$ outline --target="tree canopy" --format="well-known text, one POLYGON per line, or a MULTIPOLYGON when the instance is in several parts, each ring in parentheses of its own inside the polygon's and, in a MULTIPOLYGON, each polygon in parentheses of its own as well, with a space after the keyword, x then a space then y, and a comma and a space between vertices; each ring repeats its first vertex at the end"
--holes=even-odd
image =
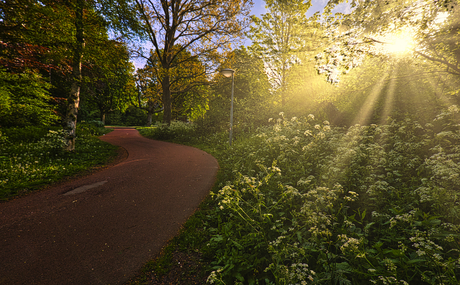
POLYGON ((231 49, 231 45, 237 41, 243 34, 249 11, 250 0, 233 0, 229 1, 217 0, 205 1, 173 0, 169 1, 163 0, 157 1, 135 0, 142 22, 143 28, 164 71, 159 75, 162 88, 162 102, 164 106, 164 122, 170 124, 172 114, 172 103, 171 90, 172 84, 170 70, 174 69, 176 65, 182 64, 186 61, 200 61, 204 64, 206 73, 210 73, 221 58, 223 53, 231 49), (181 60, 177 60, 180 54, 186 50, 190 52, 190 57, 181 60))
POLYGON ((251 50, 256 54, 263 59, 268 76, 274 91, 278 93, 281 98, 281 104, 284 106, 286 102, 288 83, 288 74, 292 67, 299 63, 303 53, 308 51, 315 50, 315 41, 319 34, 318 29, 319 25, 316 23, 317 17, 315 16, 308 20, 306 14, 311 5, 311 1, 299 0, 282 1, 278 0, 266 0, 267 13, 263 14, 261 19, 252 15, 252 24, 248 35, 252 42, 251 50))
POLYGON ((181 46, 176 46, 174 50, 182 50, 174 59, 169 70, 164 69, 156 53, 153 49, 145 67, 137 71, 137 75, 139 94, 139 107, 144 107, 149 113, 148 124, 151 124, 151 116, 155 111, 163 110, 165 105, 162 84, 162 80, 167 72, 170 80, 170 92, 172 108, 171 111, 171 116, 176 119, 183 118, 188 118, 192 119, 201 115, 207 109, 207 93, 206 88, 209 83, 207 77, 205 66, 197 57, 193 57, 189 51, 181 49, 181 46))
MULTIPOLYGON (((457 0, 440 1, 417 1, 413 0, 393 1, 351 1, 353 12, 347 15, 341 14, 329 17, 326 26, 328 32, 333 42, 323 53, 317 56, 319 72, 327 75, 329 82, 338 83, 340 75, 360 65, 366 55, 379 56, 391 58, 411 57, 430 62, 432 68, 437 65, 436 72, 445 72, 456 76, 460 75, 458 66, 460 58, 459 48, 458 46, 460 13, 457 0)), ((324 10, 327 15, 336 5, 345 1, 330 1, 324 10)))
MULTIPOLYGON (((62 117, 64 126, 67 131, 67 150, 73 150, 75 145, 76 127, 80 98, 80 93, 83 81, 82 70, 91 71, 93 78, 110 75, 111 82, 118 81, 124 76, 121 71, 131 72, 128 64, 129 56, 125 52, 125 56, 120 56, 120 43, 108 39, 109 27, 121 35, 127 36, 131 35, 137 31, 135 12, 130 1, 118 1, 106 0, 92 1, 74 0, 70 1, 48 0, 31 0, 19 1, 14 0, 0 3, 0 47, 0 62, 6 67, 5 71, 8 78, 19 78, 23 81, 28 78, 33 86, 40 82, 44 82, 40 90, 50 94, 65 106, 58 106, 54 107, 62 117), (97 60, 104 58, 125 59, 124 66, 112 66, 110 72, 102 67, 106 64, 97 60), (27 76, 27 74, 35 74, 38 76, 27 76), (95 67, 95 62, 99 67, 95 67)), ((24 97, 29 95, 20 92, 12 95, 24 97)), ((37 102, 37 106, 49 106, 53 109, 48 103, 41 105, 37 102)), ((18 90, 13 85, 7 90, 18 90)), ((94 91, 96 88, 87 88, 86 91, 94 91)), ((25 120, 32 125, 35 120, 25 120)), ((35 99, 49 100, 42 96, 35 99)), ((123 87, 119 83, 117 90, 123 87)), ((8 84, 12 84, 9 79, 8 84)))

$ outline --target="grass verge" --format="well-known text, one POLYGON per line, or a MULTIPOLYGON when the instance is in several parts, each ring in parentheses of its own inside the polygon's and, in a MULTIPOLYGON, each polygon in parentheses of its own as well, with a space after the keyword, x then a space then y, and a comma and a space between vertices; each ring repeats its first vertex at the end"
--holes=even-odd
POLYGON ((78 126, 76 151, 69 153, 62 151, 62 131, 53 129, 33 127, 18 129, 2 129, 0 144, 0 201, 7 201, 16 197, 25 195, 66 178, 90 171, 96 167, 105 165, 117 156, 117 147, 102 141, 97 138, 111 130, 82 123, 78 126))

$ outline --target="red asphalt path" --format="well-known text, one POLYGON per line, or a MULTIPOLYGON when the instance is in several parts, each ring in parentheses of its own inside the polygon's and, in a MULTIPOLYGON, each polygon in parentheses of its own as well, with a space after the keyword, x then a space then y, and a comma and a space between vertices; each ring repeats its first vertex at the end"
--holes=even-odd
POLYGON ((115 145, 123 147, 129 154, 127 159, 114 166, 86 177, 50 188, 10 202, 0 204, 0 284, 122 284, 135 275, 142 266, 157 255, 170 238, 177 234, 181 226, 194 211, 208 194, 214 182, 218 167, 217 161, 210 155, 202 151, 191 147, 151 140, 141 137, 136 130, 127 128, 118 128, 101 139, 115 145), (80 193, 68 195, 63 194, 86 185, 97 186, 80 193))

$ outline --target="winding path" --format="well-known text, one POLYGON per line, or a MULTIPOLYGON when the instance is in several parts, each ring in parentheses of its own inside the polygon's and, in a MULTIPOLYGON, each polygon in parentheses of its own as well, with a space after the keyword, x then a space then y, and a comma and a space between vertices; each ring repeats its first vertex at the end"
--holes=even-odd
POLYGON ((141 137, 136 130, 127 128, 118 128, 100 139, 122 147, 129 153, 127 159, 114 166, 86 177, 65 183, 23 198, 0 204, 0 284, 121 284, 133 277, 146 262, 157 255, 170 238, 177 234, 181 226, 195 210, 206 196, 213 185, 218 168, 218 163, 213 157, 202 151, 191 147, 151 140, 141 137))

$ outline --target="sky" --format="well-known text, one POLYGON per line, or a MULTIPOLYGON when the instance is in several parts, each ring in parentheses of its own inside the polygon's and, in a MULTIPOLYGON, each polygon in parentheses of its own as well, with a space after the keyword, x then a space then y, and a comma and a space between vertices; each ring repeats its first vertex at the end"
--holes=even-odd
MULTIPOLYGON (((327 4, 328 0, 311 0, 312 5, 308 11, 306 15, 308 17, 312 16, 316 11, 322 11, 325 5, 327 4)), ((253 0, 254 5, 251 10, 251 14, 260 17, 260 15, 266 13, 267 11, 265 8, 265 0, 253 0)), ((338 11, 346 13, 350 12, 350 8, 348 4, 342 3, 332 11, 338 11)), ((133 62, 136 68, 142 68, 145 63, 145 59, 133 59, 133 62)), ((251 43, 249 40, 246 40, 245 44, 248 45, 251 43)))
MULTIPOLYGON (((312 6, 309 10, 307 14, 307 18, 308 17, 312 16, 315 12, 320 11, 323 9, 326 4, 327 4, 328 0, 312 0, 312 6)), ((265 4, 264 0, 253 0, 254 4, 254 5, 252 9, 252 14, 258 16, 262 14, 266 13, 265 4)))

